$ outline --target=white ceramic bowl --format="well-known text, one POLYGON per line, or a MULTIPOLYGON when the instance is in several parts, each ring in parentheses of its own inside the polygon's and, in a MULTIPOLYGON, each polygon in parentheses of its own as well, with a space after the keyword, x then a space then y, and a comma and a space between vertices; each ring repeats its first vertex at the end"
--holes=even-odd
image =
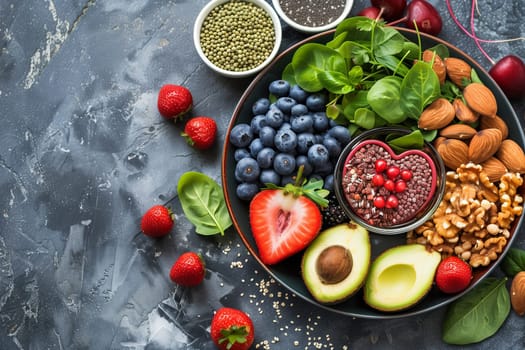
POLYGON ((219 67, 209 60, 204 53, 200 44, 200 38, 201 28, 205 19, 214 8, 218 6, 231 1, 232 0, 212 0, 206 5, 204 7, 198 15, 194 23, 193 36, 194 45, 198 54, 207 66, 216 72, 224 76, 234 78, 244 78, 255 74, 268 65, 276 56, 279 50, 282 39, 282 31, 279 17, 271 6, 265 0, 242 0, 244 1, 252 3, 265 10, 272 20, 275 34, 275 40, 273 49, 268 57, 258 66, 249 70, 243 71, 230 71, 219 67))
MULTIPOLYGON (((354 0, 347 0, 343 9, 339 17, 333 21, 328 24, 321 26, 314 27, 306 26, 295 21, 286 15, 282 8, 279 0, 272 0, 272 4, 276 11, 283 21, 293 28, 299 31, 306 33, 318 33, 326 31, 335 27, 348 16, 352 8, 354 0)), ((319 1, 320 5, 323 1, 319 1)), ((294 1, 290 0, 288 1, 294 1)))

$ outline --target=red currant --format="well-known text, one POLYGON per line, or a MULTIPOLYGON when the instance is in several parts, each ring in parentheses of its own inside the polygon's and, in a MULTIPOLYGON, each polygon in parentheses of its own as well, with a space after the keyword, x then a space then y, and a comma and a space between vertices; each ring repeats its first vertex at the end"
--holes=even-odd
POLYGON ((374 198, 373 203, 375 207, 380 209, 385 207, 385 201, 384 197, 380 196, 378 196, 374 198))
POLYGON ((386 171, 387 176, 391 179, 395 179, 400 173, 400 171, 399 167, 395 166, 390 166, 386 171))
POLYGON ((407 169, 403 169, 402 171, 401 169, 400 175, 403 180, 408 181, 412 178, 412 173, 411 171, 407 169))
POLYGON ((391 179, 387 179, 384 183, 384 188, 389 191, 394 191, 395 189, 395 182, 391 179))
POLYGON ((377 159, 375 162, 375 169, 377 173, 381 173, 385 171, 387 169, 388 165, 386 161, 387 160, 381 159, 377 159))
POLYGON ((372 178, 372 184, 375 186, 379 187, 383 185, 384 183, 384 179, 382 175, 380 174, 375 174, 372 178))
POLYGON ((403 180, 399 180, 395 182, 395 192, 402 192, 406 190, 407 186, 405 181, 403 180))
POLYGON ((395 208, 398 206, 399 202, 398 198, 394 195, 389 195, 386 200, 385 204, 386 208, 395 208))

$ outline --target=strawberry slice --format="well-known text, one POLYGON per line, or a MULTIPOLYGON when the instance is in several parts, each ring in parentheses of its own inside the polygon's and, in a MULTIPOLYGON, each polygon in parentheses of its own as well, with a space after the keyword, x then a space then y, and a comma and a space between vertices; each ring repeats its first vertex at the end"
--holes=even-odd
POLYGON ((303 188, 289 183, 283 188, 273 186, 256 194, 250 203, 249 216, 252 233, 259 251, 259 256, 264 263, 269 265, 277 263, 303 250, 318 234, 322 225, 322 216, 319 206, 326 206, 328 202, 324 198, 328 192, 322 189, 322 180, 309 181, 303 188))

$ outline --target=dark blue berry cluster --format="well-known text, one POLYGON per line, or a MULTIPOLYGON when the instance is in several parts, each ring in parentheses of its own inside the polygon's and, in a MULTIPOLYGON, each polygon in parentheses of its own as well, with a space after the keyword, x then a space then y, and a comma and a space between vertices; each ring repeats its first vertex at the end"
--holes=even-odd
POLYGON ((308 93, 296 85, 291 86, 286 80, 275 80, 267 87, 274 103, 267 97, 259 98, 252 106, 253 116, 250 123, 239 123, 232 128, 229 141, 235 148, 235 177, 238 182, 237 196, 243 200, 249 200, 267 183, 283 186, 294 181, 299 167, 303 165, 303 176, 307 178, 316 178, 323 179, 325 189, 333 190, 333 173, 335 164, 342 149, 350 140, 349 130, 330 119, 326 115, 327 96, 323 93, 308 93))

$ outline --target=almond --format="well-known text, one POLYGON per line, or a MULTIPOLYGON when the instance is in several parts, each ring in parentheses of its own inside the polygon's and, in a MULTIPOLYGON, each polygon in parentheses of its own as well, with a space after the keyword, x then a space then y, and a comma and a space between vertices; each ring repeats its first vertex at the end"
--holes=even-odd
POLYGON ((435 138, 433 144, 434 148, 437 150, 439 146, 443 141, 447 140, 447 138, 439 136, 435 138))
POLYGON ((443 98, 438 98, 432 103, 424 109, 418 121, 418 128, 425 130, 435 130, 440 129, 448 125, 454 119, 455 115, 455 111, 451 103, 447 99, 443 98))
POLYGON ((471 72, 472 68, 467 62, 461 59, 453 57, 449 57, 444 60, 445 65, 448 78, 454 83, 461 88, 463 88, 468 85, 471 81, 471 72))
POLYGON ((481 116, 479 120, 480 121, 479 126, 480 129, 495 128, 499 129, 501 131, 502 135, 502 139, 506 139, 508 136, 508 127, 506 123, 502 118, 497 115, 493 116, 495 117, 481 116))
POLYGON ((480 83, 472 83, 465 87, 463 91, 463 95, 467 104, 473 111, 485 116, 492 117, 496 116, 497 108, 497 103, 496 99, 494 95, 490 89, 484 85, 480 83))
POLYGON ((468 156, 469 160, 476 164, 480 164, 488 159, 496 153, 500 147, 502 143, 502 137, 501 133, 499 129, 493 128, 489 128, 478 131, 471 139, 469 145, 468 156))
POLYGON ((520 316, 525 315, 525 271, 519 271, 514 277, 511 285, 510 292, 510 298, 512 307, 515 312, 520 316))
POLYGON ((432 63, 432 68, 438 77, 440 84, 444 84, 444 83, 446 79, 446 68, 444 63, 440 56, 435 52, 427 49, 423 53, 422 57, 423 61, 430 63, 432 63))
POLYGON ((485 161, 481 164, 484 172, 486 173, 488 177, 491 182, 495 182, 500 181, 501 177, 508 171, 506 167, 500 160, 495 157, 491 157, 485 161))
POLYGON ((452 124, 440 130, 439 135, 448 138, 458 139, 462 140, 466 140, 471 138, 477 133, 476 129, 466 124, 452 124))
POLYGON ((479 117, 479 114, 474 112, 471 108, 466 105, 460 98, 456 98, 453 102, 453 106, 454 106, 457 119, 463 122, 468 123, 473 123, 477 121, 479 117))
POLYGON ((525 173, 525 154, 523 148, 518 144, 514 141, 510 139, 506 139, 502 141, 502 142, 495 156, 507 167, 509 171, 514 172, 521 173, 525 173))
POLYGON ((456 139, 447 139, 442 141, 441 141, 437 149, 445 165, 450 169, 455 171, 463 164, 468 163, 468 151, 469 147, 466 143, 460 140, 456 139))

